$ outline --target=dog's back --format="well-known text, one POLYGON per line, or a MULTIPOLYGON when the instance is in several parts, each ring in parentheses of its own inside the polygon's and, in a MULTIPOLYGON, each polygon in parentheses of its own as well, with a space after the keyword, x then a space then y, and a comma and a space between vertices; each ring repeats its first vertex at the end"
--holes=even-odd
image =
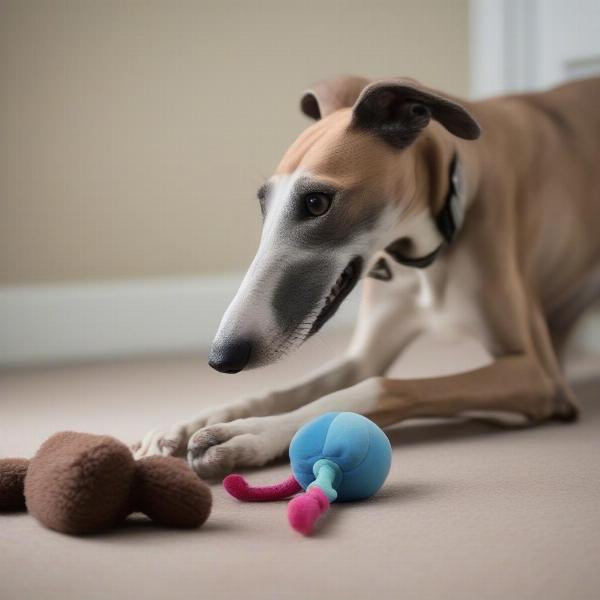
POLYGON ((486 195, 490 201, 503 202, 501 190, 506 190, 506 200, 509 204, 524 272, 548 313, 563 302, 564 295, 592 284, 600 293, 600 286, 595 283, 600 265, 600 78, 592 78, 565 84, 545 92, 505 96, 468 104, 469 109, 476 115, 482 126, 481 151, 485 184, 496 193, 486 195))
POLYGON ((556 124, 566 136, 570 133, 575 134, 579 140, 592 139, 598 144, 598 136, 600 132, 600 76, 566 83, 541 93, 533 93, 514 96, 544 112, 549 118, 555 120, 556 124))

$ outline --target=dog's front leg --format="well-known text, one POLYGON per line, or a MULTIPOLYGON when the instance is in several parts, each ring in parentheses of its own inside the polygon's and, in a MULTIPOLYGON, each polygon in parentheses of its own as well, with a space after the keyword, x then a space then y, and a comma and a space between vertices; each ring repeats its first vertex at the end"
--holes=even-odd
POLYGON ((208 408, 194 418, 167 429, 157 429, 149 431, 141 442, 132 447, 136 458, 152 455, 183 455, 189 442, 190 455, 196 455, 195 445, 198 438, 190 439, 193 434, 213 425, 244 419, 274 415, 290 412, 341 389, 348 388, 367 378, 382 374, 391 362, 422 329, 422 323, 411 294, 401 294, 397 291, 387 296, 385 284, 373 281, 365 281, 361 312, 368 314, 360 318, 350 347, 343 357, 334 361, 292 385, 251 398, 245 398, 222 405, 208 408), (384 297, 375 300, 372 295, 384 291, 384 297), (399 313, 408 317, 402 320, 397 319, 399 313))
POLYGON ((262 417, 252 417, 206 427, 196 432, 190 439, 188 460, 193 469, 202 477, 216 477, 226 474, 236 467, 249 466, 261 466, 283 454, 287 449, 294 434, 301 425, 314 417, 329 411, 353 411, 365 414, 375 407, 379 395, 381 378, 372 377, 353 386, 330 394, 290 412, 262 417))
POLYGON ((372 377, 349 388, 335 392, 289 413, 259 418, 243 419, 211 426, 197 432, 192 438, 193 446, 189 457, 191 465, 199 475, 207 477, 219 476, 241 466, 260 466, 284 453, 297 429, 313 418, 330 411, 352 411, 367 415, 383 427, 412 417, 451 417, 470 411, 495 411, 515 413, 522 416, 530 422, 538 422, 551 416, 556 387, 533 356, 517 355, 498 359, 488 366, 455 375, 425 379, 402 380, 379 377, 372 377))
POLYGON ((364 376, 365 369, 360 360, 360 356, 347 354, 293 385, 250 398, 244 398, 218 406, 209 407, 190 420, 179 423, 167 430, 157 429, 149 431, 141 442, 132 448, 136 458, 152 455, 184 455, 191 435, 198 431, 215 424, 255 417, 261 417, 293 410, 334 390, 351 385, 364 376))
POLYGON ((179 423, 167 430, 155 429, 148 432, 141 442, 131 446, 136 459, 152 455, 184 455, 189 442, 189 450, 193 455, 198 438, 190 439, 193 434, 213 425, 242 419, 259 418, 290 412, 338 390, 352 386, 358 382, 382 372, 397 353, 392 351, 389 356, 382 354, 380 347, 378 352, 373 352, 370 344, 353 344, 352 350, 342 357, 293 385, 252 398, 246 398, 228 403, 223 406, 210 407, 191 420, 179 423))

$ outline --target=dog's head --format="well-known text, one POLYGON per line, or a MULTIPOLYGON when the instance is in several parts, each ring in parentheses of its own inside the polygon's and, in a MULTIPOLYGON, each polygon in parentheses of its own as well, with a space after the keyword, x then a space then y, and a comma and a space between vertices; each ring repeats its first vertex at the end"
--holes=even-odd
POLYGON ((479 134, 478 124, 460 105, 409 80, 391 80, 372 83, 360 78, 344 78, 318 84, 302 97, 301 106, 304 113, 317 121, 305 130, 286 152, 274 174, 257 192, 264 220, 260 246, 237 294, 224 315, 211 349, 209 362, 216 370, 232 373, 273 362, 314 334, 334 313, 353 288, 375 255, 395 240, 399 240, 406 250, 421 256, 439 242, 439 232, 434 225, 430 199, 437 192, 432 156, 440 151, 432 140, 443 130, 464 139, 475 139, 479 134))

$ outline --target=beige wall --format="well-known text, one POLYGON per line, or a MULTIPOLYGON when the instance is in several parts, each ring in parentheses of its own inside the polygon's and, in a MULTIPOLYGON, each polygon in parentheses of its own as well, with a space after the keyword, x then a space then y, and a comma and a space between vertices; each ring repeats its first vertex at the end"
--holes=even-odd
POLYGON ((0 284, 192 274, 244 269, 251 258, 259 235, 259 213, 254 191, 276 164, 278 157, 306 122, 297 109, 300 92, 314 80, 345 72, 375 76, 408 74, 453 93, 467 93, 467 0, 346 0, 149 2, 118 0, 66 1, 0 0, 0 284))

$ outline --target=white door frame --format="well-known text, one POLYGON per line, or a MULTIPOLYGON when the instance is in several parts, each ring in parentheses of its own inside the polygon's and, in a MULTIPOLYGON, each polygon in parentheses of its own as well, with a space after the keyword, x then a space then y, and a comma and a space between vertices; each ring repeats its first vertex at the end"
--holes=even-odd
POLYGON ((565 80, 600 74, 600 3, 596 0, 470 0, 470 65, 471 95, 476 98, 505 93, 547 88, 565 80))
POLYGON ((537 4, 535 0, 470 0, 470 93, 473 98, 478 98, 519 91, 532 88, 535 84, 536 46, 536 30, 535 23, 537 4))

